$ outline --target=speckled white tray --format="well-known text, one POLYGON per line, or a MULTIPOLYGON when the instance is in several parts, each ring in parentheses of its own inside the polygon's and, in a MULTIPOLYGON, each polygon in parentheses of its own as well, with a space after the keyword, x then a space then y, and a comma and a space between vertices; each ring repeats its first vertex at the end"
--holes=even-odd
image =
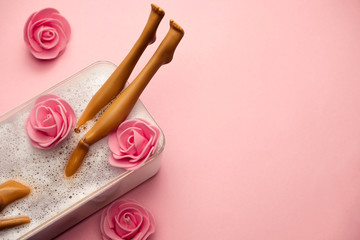
MULTIPOLYGON (((160 156, 164 148, 165 140, 162 132, 159 141, 157 151, 145 165, 136 171, 126 171, 122 169, 113 167, 108 164, 108 157, 110 153, 107 143, 107 137, 91 146, 90 150, 78 174, 69 179, 64 179, 64 170, 67 160, 83 133, 76 134, 72 131, 67 139, 51 150, 42 150, 32 147, 25 132, 24 124, 38 96, 6 114, 0 118, 0 183, 13 179, 30 186, 32 190, 30 195, 11 204, 0 213, 0 219, 26 215, 31 218, 31 223, 18 227, 0 231, 0 239, 49 239, 59 234, 157 173, 160 166, 160 156)), ((43 93, 52 93, 65 99, 73 107, 78 118, 91 98, 116 68, 114 64, 107 62, 96 62, 83 70, 43 93)), ((142 118, 157 125, 142 103, 138 101, 128 118, 142 118)), ((89 123, 88 129, 93 123, 89 123)))

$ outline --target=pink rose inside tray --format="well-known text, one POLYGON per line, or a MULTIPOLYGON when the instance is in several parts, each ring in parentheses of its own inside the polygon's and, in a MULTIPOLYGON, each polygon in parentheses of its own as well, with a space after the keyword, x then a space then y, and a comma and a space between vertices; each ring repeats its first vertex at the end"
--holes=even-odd
MULTIPOLYGON (((41 96, 38 96, 0 118, 0 184, 12 179, 20 182, 30 187, 31 191, 29 195, 10 204, 0 214, 0 219, 28 215, 32 223, 0 231, 0 239, 30 239, 51 238, 62 232, 152 176, 157 172, 160 166, 160 156, 164 148, 164 136, 160 130, 155 150, 143 165, 135 170, 118 167, 110 163, 115 161, 111 147, 116 147, 116 143, 109 144, 109 135, 92 145, 83 163, 77 173, 68 179, 64 175, 64 169, 70 155, 85 132, 75 133, 73 128, 67 137, 53 148, 47 149, 40 149, 32 145, 25 130, 25 123, 36 101, 41 96)), ((91 98, 116 68, 114 64, 107 62, 97 62, 40 95, 52 94, 64 99, 73 108, 77 119, 81 115, 91 98)), ((141 119, 160 129, 142 103, 139 99, 126 120, 141 119)), ((90 129, 102 113, 101 111, 96 118, 85 125, 85 129, 90 129)))

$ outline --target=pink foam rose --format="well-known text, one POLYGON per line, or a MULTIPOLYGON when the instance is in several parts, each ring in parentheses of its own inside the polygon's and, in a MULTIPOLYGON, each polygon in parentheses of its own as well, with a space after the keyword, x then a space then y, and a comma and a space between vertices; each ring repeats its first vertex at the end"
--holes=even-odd
POLYGON ((28 19, 25 25, 24 32, 24 39, 27 45, 34 57, 45 60, 53 59, 60 55, 64 50, 69 40, 71 30, 70 26, 68 22, 56 9, 50 8, 46 8, 38 12, 33 13, 28 19))
POLYGON ((142 119, 131 119, 123 122, 115 131, 110 134, 108 142, 110 149, 112 153, 109 158, 109 162, 112 166, 119 167, 123 168, 127 170, 134 170, 138 168, 143 165, 146 160, 155 152, 159 136, 160 136, 160 131, 157 127, 153 126, 149 123, 142 119))
POLYGON ((148 236, 155 232, 155 225, 154 220, 150 212, 138 203, 132 200, 118 200, 114 202, 102 212, 100 225, 100 229, 104 240, 130 240, 128 239, 137 240, 143 240, 148 238, 148 236))
POLYGON ((76 118, 74 110, 72 108, 66 101, 59 97, 51 94, 47 94, 42 96, 38 98, 30 114, 26 120, 25 127, 28 135, 33 146, 42 149, 46 149, 54 147, 66 137, 74 126, 76 122, 76 118))

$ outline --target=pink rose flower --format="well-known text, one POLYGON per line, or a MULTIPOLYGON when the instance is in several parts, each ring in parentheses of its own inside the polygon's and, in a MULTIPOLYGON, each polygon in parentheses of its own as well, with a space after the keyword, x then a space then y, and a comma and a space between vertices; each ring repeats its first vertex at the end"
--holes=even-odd
POLYGON ((69 40, 71 30, 70 26, 68 22, 56 9, 51 8, 47 8, 37 12, 33 13, 26 22, 24 30, 24 39, 34 57, 46 60, 55 58, 61 54, 64 50, 69 40))
POLYGON ((130 240, 128 239, 137 240, 144 240, 150 235, 155 232, 155 225, 154 220, 150 212, 146 209, 136 202, 131 200, 123 201, 125 200, 118 200, 114 202, 102 212, 101 218, 100 229, 104 240, 130 240))
POLYGON ((28 135, 33 146, 42 149, 46 149, 54 147, 66 137, 74 126, 76 121, 75 113, 71 106, 67 102, 61 98, 52 94, 48 94, 38 98, 29 116, 26 120, 25 127, 28 135))
POLYGON ((108 142, 110 149, 112 153, 109 158, 109 162, 112 166, 119 167, 123 168, 127 170, 134 170, 138 168, 143 165, 146 160, 155 152, 159 136, 160 136, 160 131, 157 127, 153 126, 149 123, 142 119, 131 119, 123 122, 118 128, 118 129, 110 134, 108 142))

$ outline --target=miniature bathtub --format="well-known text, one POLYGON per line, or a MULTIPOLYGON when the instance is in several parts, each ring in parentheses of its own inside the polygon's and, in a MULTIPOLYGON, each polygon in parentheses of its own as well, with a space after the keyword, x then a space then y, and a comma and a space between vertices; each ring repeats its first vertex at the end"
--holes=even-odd
MULTIPOLYGON (((11 111, 0 118, 0 184, 12 178, 30 187, 32 191, 28 196, 9 205, 0 214, 0 218, 9 218, 26 215, 30 217, 32 223, 0 231, 0 239, 50 239, 61 233, 156 174, 160 167, 161 157, 165 144, 165 139, 162 131, 156 151, 142 167, 133 171, 128 171, 110 166, 108 160, 110 153, 107 141, 107 137, 92 145, 86 159, 76 175, 68 179, 64 178, 64 169, 69 156, 84 133, 77 134, 72 131, 66 139, 54 148, 49 150, 35 149, 30 143, 26 134, 24 126, 25 121, 30 112, 37 97, 11 111)), ((116 68, 114 64, 107 62, 96 62, 78 73, 67 79, 42 94, 51 93, 63 98, 73 107, 78 118, 91 98, 116 68)), ((128 118, 141 118, 159 127, 139 99, 128 118)), ((90 122, 87 127, 88 130, 94 122, 90 122)))

